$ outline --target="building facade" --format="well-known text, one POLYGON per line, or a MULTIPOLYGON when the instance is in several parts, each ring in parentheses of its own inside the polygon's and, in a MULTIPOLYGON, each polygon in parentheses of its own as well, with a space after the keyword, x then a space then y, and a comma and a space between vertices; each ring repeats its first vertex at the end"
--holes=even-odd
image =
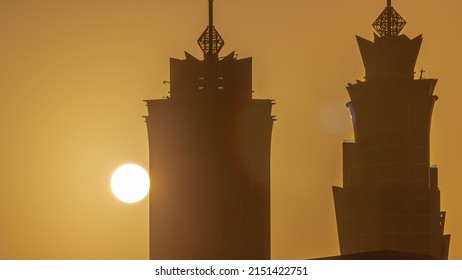
POLYGON ((150 259, 270 259, 270 152, 273 117, 271 113, 273 101, 252 99, 252 58, 238 59, 234 52, 224 57, 218 57, 224 41, 213 25, 213 0, 209 0, 209 25, 197 42, 205 55, 203 61, 187 53, 184 60, 171 58, 170 63, 170 97, 158 100, 147 100, 148 114, 146 118, 149 142, 150 175, 152 184, 150 195, 150 259))

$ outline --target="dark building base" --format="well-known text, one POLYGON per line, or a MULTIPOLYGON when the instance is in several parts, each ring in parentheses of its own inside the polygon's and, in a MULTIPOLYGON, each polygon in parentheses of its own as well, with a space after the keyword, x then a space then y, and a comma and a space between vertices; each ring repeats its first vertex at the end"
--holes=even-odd
POLYGON ((413 253, 405 252, 393 251, 384 250, 380 251, 374 251, 358 253, 327 257, 314 259, 315 260, 431 260, 433 259, 431 255, 413 253))

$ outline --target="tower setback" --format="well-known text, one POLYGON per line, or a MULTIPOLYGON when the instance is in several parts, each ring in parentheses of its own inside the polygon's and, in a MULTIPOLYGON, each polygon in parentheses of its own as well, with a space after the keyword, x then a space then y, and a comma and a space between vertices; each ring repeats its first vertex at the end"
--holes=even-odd
POLYGON ((202 61, 187 53, 184 60, 170 58, 170 97, 158 100, 147 100, 148 114, 146 118, 149 141, 150 174, 153 186, 150 195, 150 259, 270 259, 270 150, 273 119, 271 112, 273 101, 252 99, 252 58, 238 59, 234 52, 222 58, 218 56, 224 41, 213 25, 213 0, 209 0, 209 24, 197 42, 205 55, 202 61))
POLYGON ((430 129, 433 106, 438 97, 433 94, 437 80, 424 78, 414 79, 414 69, 422 39, 421 35, 411 39, 404 35, 398 35, 406 22, 395 10, 388 0, 388 5, 373 25, 378 34, 374 34, 374 42, 358 37, 357 38, 366 73, 365 81, 347 85, 347 89, 351 100, 347 105, 351 113, 354 129, 355 141, 344 141, 343 146, 343 188, 335 187, 333 189, 341 255, 373 251, 388 250, 431 255, 433 259, 448 259, 450 235, 444 235, 445 213, 440 211, 440 191, 438 185, 438 168, 430 163, 430 129))

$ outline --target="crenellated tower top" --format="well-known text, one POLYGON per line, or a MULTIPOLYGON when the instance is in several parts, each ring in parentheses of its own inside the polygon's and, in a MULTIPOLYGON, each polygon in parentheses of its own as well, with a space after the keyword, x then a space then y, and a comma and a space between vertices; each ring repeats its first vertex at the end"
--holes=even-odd
POLYGON ((380 15, 372 25, 377 33, 374 33, 374 40, 373 42, 357 36, 357 39, 366 71, 366 80, 370 81, 375 80, 414 80, 415 66, 422 41, 422 34, 412 39, 403 34, 400 34, 406 23, 406 22, 391 5, 391 0, 387 0, 387 5, 380 15))

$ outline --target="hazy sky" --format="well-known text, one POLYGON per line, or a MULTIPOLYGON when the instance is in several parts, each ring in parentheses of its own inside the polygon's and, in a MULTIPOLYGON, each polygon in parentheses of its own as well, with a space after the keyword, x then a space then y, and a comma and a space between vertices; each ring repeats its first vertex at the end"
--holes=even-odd
MULTIPOLYGON (((142 117, 147 111, 143 100, 162 98, 169 90, 161 81, 169 79, 169 57, 183 58, 185 50, 198 57, 202 55, 196 41, 207 24, 207 0, 0 0, 0 259, 148 259, 148 200, 131 205, 121 203, 111 194, 109 182, 112 171, 123 163, 134 162, 148 167, 148 146, 146 126, 142 117)), ((240 58, 253 56, 253 97, 275 99, 274 113, 278 119, 274 126, 272 145, 272 257, 276 259, 303 259, 339 254, 332 190, 331 185, 342 185, 342 141, 353 137, 348 111, 344 104, 349 100, 345 85, 365 76, 355 38, 355 34, 373 40, 371 25, 386 5, 386 0, 327 0, 321 1, 215 0, 215 26, 226 42, 221 55, 236 50, 240 58)), ((425 68, 424 76, 439 79, 435 94, 439 96, 434 112, 431 134, 431 161, 438 164, 442 209, 447 211, 446 232, 451 234, 450 259, 462 259, 461 187, 462 135, 461 107, 462 101, 462 55, 460 51, 462 28, 461 1, 395 0, 392 4, 408 23, 403 32, 412 38, 423 33, 424 39, 415 71, 425 68)))

